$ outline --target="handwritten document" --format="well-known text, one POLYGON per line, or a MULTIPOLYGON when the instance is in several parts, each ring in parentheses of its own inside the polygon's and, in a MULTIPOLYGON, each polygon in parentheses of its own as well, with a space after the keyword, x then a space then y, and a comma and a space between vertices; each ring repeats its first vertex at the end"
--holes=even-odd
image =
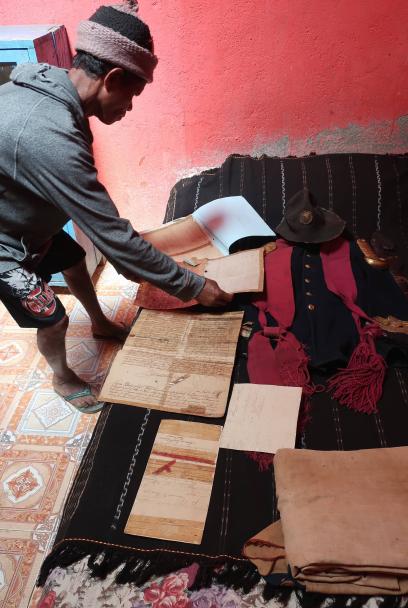
MULTIPOLYGON (((264 283, 264 257, 263 248, 243 251, 229 256, 214 259, 200 260, 195 267, 182 262, 180 265, 202 276, 215 280, 222 289, 229 293, 262 292, 264 283)), ((159 310, 169 310, 191 306, 197 303, 197 301, 183 302, 174 296, 168 294, 159 288, 143 281, 137 292, 135 303, 144 308, 159 310)))
POLYGON ((295 444, 297 422, 302 391, 300 387, 248 384, 235 384, 230 401, 227 415, 220 442, 220 447, 239 450, 264 452, 274 454, 279 448, 293 448, 295 444))
POLYGON ((219 446, 219 439, 222 427, 214 425, 173 420, 162 420, 134 503, 124 533, 160 539, 197 544, 201 543, 209 505, 219 446))
POLYGON ((100 395, 100 400, 200 416, 219 417, 224 416, 237 343, 243 316, 243 312, 212 313, 161 312, 142 310, 122 350, 118 352, 106 379, 100 395))

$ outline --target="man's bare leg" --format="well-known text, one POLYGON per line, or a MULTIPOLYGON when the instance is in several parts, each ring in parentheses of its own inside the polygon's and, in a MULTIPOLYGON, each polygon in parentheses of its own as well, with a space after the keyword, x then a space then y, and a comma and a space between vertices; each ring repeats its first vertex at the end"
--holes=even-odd
MULTIPOLYGON (((54 325, 47 327, 41 328, 37 330, 37 342, 39 350, 44 357, 54 373, 53 380, 53 385, 56 391, 62 395, 67 396, 73 393, 83 390, 89 386, 86 382, 77 376, 73 370, 68 367, 66 355, 65 337, 69 321, 66 314, 63 319, 54 325)), ((79 397, 71 401, 72 405, 77 406, 85 406, 94 405, 97 401, 95 396, 90 395, 85 397, 79 397)))
POLYGON ((82 304, 89 316, 91 321, 93 334, 103 337, 110 338, 114 338, 122 341, 126 339, 128 332, 122 324, 111 321, 104 314, 98 301, 92 281, 86 266, 85 260, 81 260, 79 263, 72 267, 63 271, 64 276, 70 291, 82 304))

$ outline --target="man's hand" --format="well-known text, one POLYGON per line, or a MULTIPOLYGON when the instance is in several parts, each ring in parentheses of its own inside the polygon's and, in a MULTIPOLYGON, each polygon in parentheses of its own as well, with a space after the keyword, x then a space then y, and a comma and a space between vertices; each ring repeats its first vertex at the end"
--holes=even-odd
POLYGON ((233 298, 233 294, 228 293, 223 291, 214 280, 210 279, 206 279, 204 286, 201 292, 195 298, 201 305, 209 307, 213 307, 224 306, 231 302, 233 298))

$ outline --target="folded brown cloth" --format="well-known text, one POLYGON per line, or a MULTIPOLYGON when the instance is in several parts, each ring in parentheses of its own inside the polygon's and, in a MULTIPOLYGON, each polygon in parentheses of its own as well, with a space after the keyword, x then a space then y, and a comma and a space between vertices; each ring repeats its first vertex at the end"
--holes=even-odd
POLYGON ((262 576, 291 574, 290 580, 280 584, 303 585, 307 591, 328 594, 400 595, 408 593, 408 446, 343 452, 281 449, 275 454, 274 465, 278 503, 281 519, 267 527, 245 544, 243 552, 257 567, 262 576))

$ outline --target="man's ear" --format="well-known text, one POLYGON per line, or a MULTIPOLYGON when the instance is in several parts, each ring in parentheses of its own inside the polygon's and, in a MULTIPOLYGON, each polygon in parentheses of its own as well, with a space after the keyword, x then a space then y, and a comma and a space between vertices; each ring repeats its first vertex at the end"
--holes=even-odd
POLYGON ((110 92, 116 90, 122 86, 125 74, 125 69, 118 67, 113 67, 104 77, 104 85, 107 91, 110 92))

